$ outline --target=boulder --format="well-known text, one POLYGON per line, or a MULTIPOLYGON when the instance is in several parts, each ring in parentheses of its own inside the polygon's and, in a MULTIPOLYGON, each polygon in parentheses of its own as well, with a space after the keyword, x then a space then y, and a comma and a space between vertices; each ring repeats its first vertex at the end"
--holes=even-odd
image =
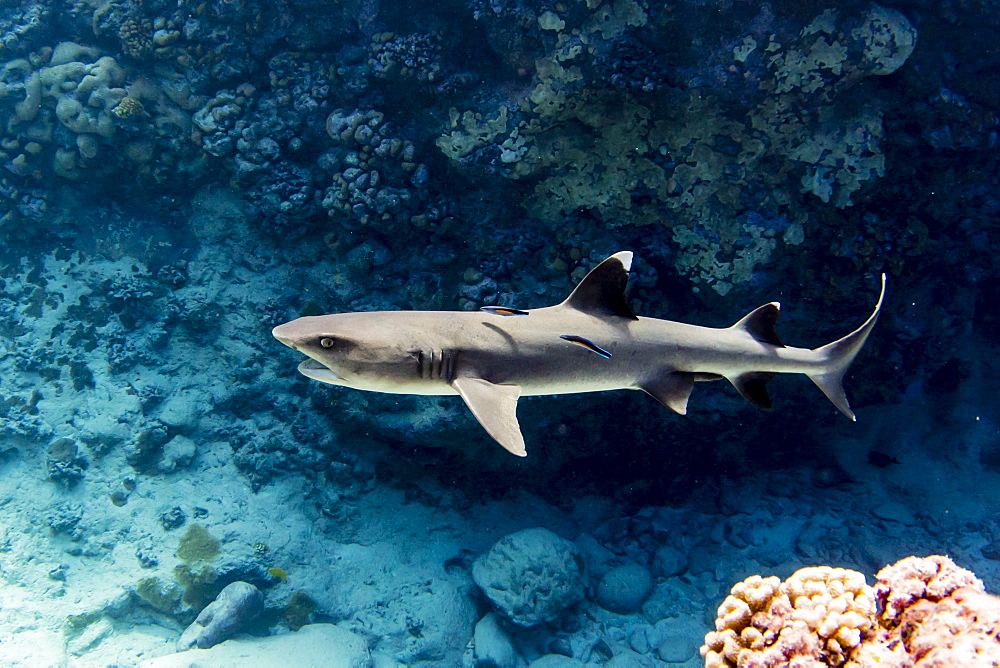
POLYGON ((652 577, 648 569, 638 564, 629 564, 612 569, 606 573, 599 583, 596 598, 599 605, 609 611, 621 614, 630 614, 638 611, 652 591, 653 587, 652 577))
POLYGON ((530 627, 554 620, 567 608, 582 600, 584 591, 583 560, 574 544, 543 528, 530 528, 508 535, 500 539, 486 554, 479 557, 473 564, 473 579, 503 615, 519 626, 530 627))
POLYGON ((520 663, 519 656, 508 633, 500 626, 498 616, 491 611, 481 619, 476 625, 474 633, 474 647, 476 666, 491 666, 495 668, 516 668, 520 663))
POLYGON ((212 647, 232 637, 258 616, 263 608, 263 595, 257 587, 245 582, 238 581, 230 584, 223 589, 214 601, 204 608, 195 620, 183 633, 177 643, 177 648, 181 651, 195 647, 205 649, 212 647))

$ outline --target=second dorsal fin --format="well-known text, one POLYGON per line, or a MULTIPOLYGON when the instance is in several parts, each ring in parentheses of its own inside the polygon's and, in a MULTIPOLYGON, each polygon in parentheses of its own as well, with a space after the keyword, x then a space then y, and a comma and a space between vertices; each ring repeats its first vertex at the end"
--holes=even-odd
POLYGON ((629 251, 622 251, 610 256, 589 272, 561 305, 594 315, 619 316, 634 320, 637 319, 626 301, 625 294, 633 254, 629 251))
POLYGON ((771 302, 755 309, 733 325, 731 329, 742 329, 751 335, 756 341, 773 345, 779 347, 785 347, 775 330, 775 324, 780 313, 780 302, 771 302))

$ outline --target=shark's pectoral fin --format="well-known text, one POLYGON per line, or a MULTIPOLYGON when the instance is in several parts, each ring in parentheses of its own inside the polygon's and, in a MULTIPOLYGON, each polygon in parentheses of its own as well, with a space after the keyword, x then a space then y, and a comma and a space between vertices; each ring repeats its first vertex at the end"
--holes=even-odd
POLYGON ((763 410, 772 410, 772 404, 766 385, 776 374, 771 372, 748 372, 729 379, 740 394, 753 405, 763 410))
POLYGON ((515 385, 497 385, 477 377, 458 377, 452 383, 478 421, 493 438, 512 454, 523 457, 527 455, 516 414, 517 402, 522 388, 515 385))
POLYGON ((682 415, 686 414, 688 401, 696 379, 695 374, 675 371, 665 371, 649 378, 639 384, 639 388, 656 399, 665 406, 682 415))

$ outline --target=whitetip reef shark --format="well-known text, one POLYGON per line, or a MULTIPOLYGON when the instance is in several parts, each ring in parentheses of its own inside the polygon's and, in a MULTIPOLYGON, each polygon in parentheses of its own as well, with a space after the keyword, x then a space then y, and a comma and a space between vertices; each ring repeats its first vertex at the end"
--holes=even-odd
POLYGON ((728 328, 711 328, 646 317, 636 317, 624 297, 633 254, 625 250, 607 258, 587 274, 566 300, 554 306, 528 310, 490 306, 477 311, 418 311, 364 312, 302 317, 272 329, 276 340, 308 356, 297 368, 304 376, 330 384, 384 393, 461 396, 478 421, 494 439, 514 455, 527 456, 516 412, 518 397, 628 389, 642 390, 676 412, 684 415, 695 382, 726 378, 754 406, 771 409, 766 383, 778 373, 802 373, 811 379, 844 415, 855 420, 841 383, 846 371, 865 342, 880 313, 885 294, 885 274, 874 311, 863 324, 847 336, 814 350, 785 346, 774 331, 781 304, 774 302, 762 305, 728 328))

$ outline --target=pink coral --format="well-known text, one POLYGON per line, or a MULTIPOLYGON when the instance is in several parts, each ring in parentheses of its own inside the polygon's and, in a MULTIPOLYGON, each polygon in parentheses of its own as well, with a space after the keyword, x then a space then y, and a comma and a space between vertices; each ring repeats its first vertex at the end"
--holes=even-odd
POLYGON ((744 653, 737 665, 743 668, 827 668, 830 664, 817 658, 824 655, 819 636, 803 623, 783 628, 774 644, 756 654, 744 653))
POLYGON ((1000 667, 1000 598, 985 593, 983 583, 972 573, 942 555, 923 558, 909 557, 879 571, 874 591, 866 585, 861 573, 825 567, 800 569, 786 581, 754 576, 736 585, 720 608, 715 631, 709 633, 701 650, 708 668, 825 668, 836 665, 846 668, 970 668, 1000 667))
POLYGON ((905 558, 890 566, 883 568, 876 576, 878 581, 875 588, 876 598, 881 607, 880 622, 891 629, 896 624, 902 612, 922 599, 934 602, 939 601, 950 595, 959 588, 967 587, 980 591, 984 591, 983 583, 972 572, 957 566, 949 557, 936 555, 922 558, 912 556, 905 558))
POLYGON ((970 668, 1000 665, 1000 643, 996 637, 1000 632, 1000 599, 975 588, 964 588, 956 591, 949 597, 936 603, 924 600, 907 610, 902 619, 900 635, 906 648, 913 659, 915 668, 945 668, 958 666, 970 668))

